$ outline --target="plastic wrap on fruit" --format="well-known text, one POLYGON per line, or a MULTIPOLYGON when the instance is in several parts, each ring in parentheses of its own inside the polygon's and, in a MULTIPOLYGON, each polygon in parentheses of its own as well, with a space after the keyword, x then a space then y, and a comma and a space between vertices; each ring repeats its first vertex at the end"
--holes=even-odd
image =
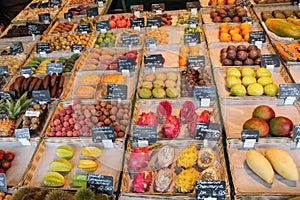
POLYGON ((173 88, 171 87, 166 89, 166 93, 169 98, 174 98, 178 97, 179 93, 179 92, 177 88, 173 88))
POLYGON ((165 98, 166 96, 166 91, 164 89, 160 88, 156 88, 152 90, 152 93, 155 98, 165 98))
POLYGON ((151 90, 147 88, 141 88, 139 92, 139 96, 142 98, 146 99, 151 98, 152 94, 151 90))

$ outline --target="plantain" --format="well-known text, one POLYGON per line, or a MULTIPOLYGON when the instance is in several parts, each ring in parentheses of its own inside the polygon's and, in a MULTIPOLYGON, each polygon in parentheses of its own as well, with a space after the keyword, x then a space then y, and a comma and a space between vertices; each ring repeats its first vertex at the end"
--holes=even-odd
POLYGON ((34 77, 31 77, 27 78, 27 81, 22 83, 25 85, 23 87, 24 91, 28 91, 29 87, 30 84, 34 77))
POLYGON ((65 79, 63 75, 60 75, 58 78, 59 82, 58 80, 58 88, 62 88, 64 84, 65 79))
POLYGON ((39 79, 40 78, 34 77, 31 82, 28 89, 29 92, 33 92, 32 91, 35 85, 39 79))
POLYGON ((41 88, 43 81, 42 79, 39 79, 35 85, 33 89, 34 90, 39 90, 41 88))
POLYGON ((55 73, 54 72, 51 76, 51 87, 54 87, 55 83, 56 85, 57 74, 55 73))
POLYGON ((11 84, 9 88, 9 91, 13 91, 14 89, 15 82, 11 84))
POLYGON ((61 95, 63 91, 63 88, 58 88, 57 93, 56 91, 56 96, 58 99, 61 95))
POLYGON ((24 76, 20 76, 16 78, 14 86, 14 89, 16 93, 16 97, 20 97, 21 95, 21 87, 22 83, 25 78, 24 76))
POLYGON ((50 96, 51 98, 55 98, 56 97, 57 85, 56 83, 51 89, 50 94, 50 96))
POLYGON ((45 76, 43 80, 43 89, 46 90, 50 84, 50 81, 51 77, 49 74, 45 76))

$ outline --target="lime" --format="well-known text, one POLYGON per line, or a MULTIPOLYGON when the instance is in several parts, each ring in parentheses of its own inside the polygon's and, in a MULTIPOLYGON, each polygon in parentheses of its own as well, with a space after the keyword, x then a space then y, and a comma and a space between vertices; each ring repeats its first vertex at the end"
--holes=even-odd
POLYGON ((244 86, 241 84, 236 84, 231 88, 230 92, 232 96, 245 96, 247 91, 246 90, 245 86, 244 86))
POLYGON ((242 69, 241 74, 242 72, 242 77, 249 76, 253 76, 254 77, 255 76, 255 72, 252 68, 248 67, 246 67, 242 69))
POLYGON ((256 78, 252 76, 247 75, 248 76, 244 76, 242 79, 242 84, 246 87, 252 83, 256 83, 256 78))
POLYGON ((259 68, 256 72, 256 76, 257 78, 264 77, 271 77, 272 75, 270 71, 266 68, 259 68))
POLYGON ((239 69, 237 68, 235 68, 231 67, 226 70, 226 74, 227 78, 229 76, 235 76, 239 78, 241 77, 241 73, 239 69))
POLYGON ((273 83, 273 79, 271 77, 263 76, 265 77, 260 77, 257 81, 257 83, 259 83, 263 86, 265 86, 269 84, 272 84, 273 83))
POLYGON ((235 76, 230 75, 232 76, 227 76, 226 79, 226 87, 230 88, 234 85, 237 84, 241 84, 241 82, 240 78, 239 78, 235 76))
POLYGON ((258 83, 254 83, 250 84, 247 88, 247 91, 248 95, 253 96, 259 96, 263 95, 264 91, 264 89, 262 85, 258 83))
POLYGON ((269 96, 273 96, 277 95, 278 91, 278 87, 277 85, 272 83, 273 84, 268 84, 265 86, 264 87, 264 93, 269 96))

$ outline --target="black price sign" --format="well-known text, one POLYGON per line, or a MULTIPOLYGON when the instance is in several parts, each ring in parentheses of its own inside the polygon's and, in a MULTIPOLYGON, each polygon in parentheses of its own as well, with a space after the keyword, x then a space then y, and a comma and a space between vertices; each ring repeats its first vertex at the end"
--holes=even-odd
POLYGON ((244 142, 245 142, 246 139, 255 139, 257 143, 259 139, 259 130, 242 130, 241 137, 241 141, 244 142))
POLYGON ((134 71, 135 67, 135 60, 131 58, 127 58, 123 59, 118 59, 117 64, 118 68, 118 72, 122 72, 122 70, 127 70, 134 71))
POLYGON ((62 63, 47 63, 46 66, 46 73, 49 74, 55 73, 58 74, 62 74, 63 72, 63 68, 61 67, 63 67, 62 63))
POLYGON ((144 65, 147 67, 162 67, 163 65, 163 61, 162 63, 163 59, 162 54, 153 54, 151 55, 145 55, 144 58, 144 65))
POLYGON ((262 41, 263 43, 266 42, 266 33, 263 31, 253 31, 249 33, 249 43, 255 43, 257 41, 262 41))
POLYGON ((37 43, 36 46, 36 52, 39 53, 50 53, 50 44, 48 43, 37 43))
POLYGON ((32 70, 31 66, 24 66, 26 67, 22 67, 21 70, 21 74, 24 76, 31 76, 32 72, 32 70))
POLYGON ((136 11, 142 12, 144 9, 144 5, 142 4, 138 4, 140 5, 131 5, 130 8, 131 12, 135 12, 136 11))
POLYGON ((0 173, 0 192, 7 192, 7 188, 6 177, 5 173, 0 173))
POLYGON ((133 46, 137 46, 138 44, 138 35, 136 34, 123 34, 122 37, 122 46, 124 47, 133 46))
POLYGON ((163 3, 160 3, 156 4, 152 4, 151 6, 152 12, 156 12, 159 11, 163 12, 165 9, 165 4, 163 3))
POLYGON ((184 44, 187 45, 191 45, 200 44, 201 40, 200 39, 200 33, 198 32, 194 32, 196 33, 190 33, 184 34, 184 44))
POLYGON ((30 135, 29 128, 23 128, 21 129, 15 129, 15 137, 18 139, 30 139, 30 135))
POLYGON ((50 19, 50 14, 48 13, 41 13, 43 14, 39 14, 39 22, 42 23, 46 24, 50 24, 51 18, 50 19))
POLYGON ((300 124, 295 124, 293 127, 293 141, 295 142, 299 142, 300 138, 300 124))
POLYGON ((191 9, 195 9, 196 7, 197 11, 200 7, 200 5, 199 1, 194 1, 192 2, 186 2, 186 8, 189 12, 191 9))
POLYGON ((196 200, 204 200, 207 198, 215 198, 218 200, 225 200, 226 198, 226 185, 225 181, 219 180, 197 180, 196 183, 196 200))
POLYGON ((58 6, 58 8, 61 4, 61 1, 59 0, 52 0, 48 1, 50 2, 50 7, 58 6))
POLYGON ((220 128, 220 124, 215 123, 197 122, 196 129, 195 139, 198 140, 203 140, 205 139, 213 141, 218 141, 220 138, 220 133, 221 135, 220 128))
POLYGON ((10 54, 13 55, 14 55, 24 52, 24 51, 23 47, 22 42, 17 42, 19 43, 16 43, 11 46, 10 47, 10 54))
POLYGON ((44 103, 49 103, 50 101, 50 94, 49 90, 33 90, 32 92, 32 96, 35 103, 46 104, 44 103))
POLYGON ((0 92, 0 99, 8 99, 13 98, 14 100, 15 96, 15 91, 11 91, 7 92, 0 92))
POLYGON ((146 140, 150 143, 156 143, 157 139, 157 126, 146 126, 134 125, 133 130, 133 141, 136 142, 139 140, 146 140))
POLYGON ((296 99, 300 98, 300 84, 298 83, 295 83, 291 84, 279 84, 279 98, 296 97, 296 99))
POLYGON ((205 62, 205 58, 202 54, 202 56, 187 56, 187 65, 188 69, 190 67, 204 67, 206 66, 205 62))
POLYGON ((78 24, 78 29, 77 27, 78 31, 78 32, 83 33, 90 33, 91 32, 91 28, 90 24, 78 24))
POLYGON ((80 53, 83 49, 82 45, 80 44, 73 44, 71 48, 72 48, 72 52, 76 53, 80 53))
POLYGON ((0 66, 0 76, 4 76, 8 75, 8 66, 0 66))
POLYGON ((280 65, 280 59, 278 54, 267 54, 265 55, 261 55, 261 67, 262 67, 266 68, 268 64, 269 65, 273 65, 275 67, 279 67, 280 65))
POLYGON ((130 18, 130 26, 131 28, 138 27, 144 27, 145 22, 144 18, 130 18))
POLYGON ((91 8, 87 8, 86 11, 86 15, 87 17, 98 16, 99 15, 98 11, 98 7, 93 7, 91 8))
POLYGON ((67 12, 65 13, 64 14, 64 19, 69 19, 73 18, 73 14, 71 12, 67 12))
POLYGON ((156 38, 146 38, 145 40, 145 44, 147 48, 151 47, 152 46, 156 46, 156 38))
POLYGON ((95 143, 99 143, 103 141, 101 140, 113 140, 113 142, 115 138, 114 135, 114 127, 112 126, 95 126, 91 128, 92 134, 92 141, 95 143))
POLYGON ((109 195, 113 195, 114 187, 114 180, 112 176, 109 176, 92 174, 88 173, 90 174, 87 174, 87 188, 91 189, 93 192, 98 193, 103 193, 109 195))
POLYGON ((96 30, 99 31, 106 29, 106 30, 110 30, 110 27, 109 20, 104 20, 100 21, 97 21, 96 24, 96 30))
POLYGON ((162 21, 161 17, 153 17, 151 18, 147 18, 147 27, 151 27, 155 26, 160 27, 162 26, 162 21))
POLYGON ((252 23, 253 22, 253 18, 251 17, 249 17, 245 16, 247 17, 242 17, 242 22, 248 22, 252 23))
POLYGON ((195 86, 194 89, 194 95, 195 99, 200 100, 205 98, 209 99, 213 99, 212 100, 216 98, 216 90, 215 86, 195 86))
POLYGON ((37 35, 41 34, 40 27, 37 25, 28 25, 28 33, 32 35, 32 34, 37 35))
POLYGON ((127 99, 127 92, 128 88, 127 85, 110 84, 108 84, 107 87, 107 98, 110 99, 127 99))
POLYGON ((199 24, 199 19, 197 18, 189 18, 188 23, 190 25, 194 25, 198 26, 199 24))

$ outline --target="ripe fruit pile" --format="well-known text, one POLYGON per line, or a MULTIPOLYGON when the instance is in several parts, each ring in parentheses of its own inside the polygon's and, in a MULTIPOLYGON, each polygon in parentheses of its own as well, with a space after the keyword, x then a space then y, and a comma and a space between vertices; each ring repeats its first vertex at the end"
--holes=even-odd
POLYGON ((250 130, 259 130, 260 137, 264 137, 268 135, 269 133, 273 136, 279 136, 286 137, 291 136, 291 135, 293 128, 293 123, 290 119, 286 117, 280 116, 275 117, 275 111, 270 107, 266 105, 261 105, 257 107, 253 110, 252 116, 253 117, 244 122, 243 129, 250 130))
POLYGON ((264 68, 258 68, 255 72, 253 68, 248 67, 242 68, 242 70, 235 68, 231 67, 233 68, 228 68, 226 71, 226 87, 230 90, 230 94, 233 96, 245 96, 246 94, 252 96, 260 96, 264 94, 269 96, 273 96, 277 95, 278 91, 278 87, 277 85, 273 83, 273 79, 271 78, 272 74, 268 69, 264 68))
POLYGON ((240 6, 235 6, 233 7, 218 7, 210 11, 210 16, 213 22, 217 23, 226 22, 226 23, 231 22, 240 22, 242 21, 242 17, 246 17, 247 15, 247 10, 240 6))
POLYGON ((1 162, 0 169, 0 173, 6 173, 6 171, 10 168, 15 157, 15 154, 11 152, 6 152, 2 150, 0 150, 0 164, 1 162))
POLYGON ((223 23, 219 25, 219 38, 221 42, 232 42, 230 41, 240 42, 244 40, 245 41, 249 41, 249 34, 252 30, 251 26, 249 23, 245 22, 240 25, 231 25, 231 26, 226 23, 223 23))
POLYGON ((181 67, 185 67, 187 64, 187 56, 199 56, 200 54, 200 50, 198 46, 190 46, 192 47, 187 46, 183 45, 185 46, 181 46, 179 50, 179 66, 181 67))
POLYGON ((236 0, 209 0, 208 5, 209 6, 226 5, 234 5, 236 2, 236 0))
POLYGON ((130 19, 126 16, 123 15, 119 17, 115 15, 111 15, 109 18, 110 29, 119 28, 128 28, 130 25, 130 19))

